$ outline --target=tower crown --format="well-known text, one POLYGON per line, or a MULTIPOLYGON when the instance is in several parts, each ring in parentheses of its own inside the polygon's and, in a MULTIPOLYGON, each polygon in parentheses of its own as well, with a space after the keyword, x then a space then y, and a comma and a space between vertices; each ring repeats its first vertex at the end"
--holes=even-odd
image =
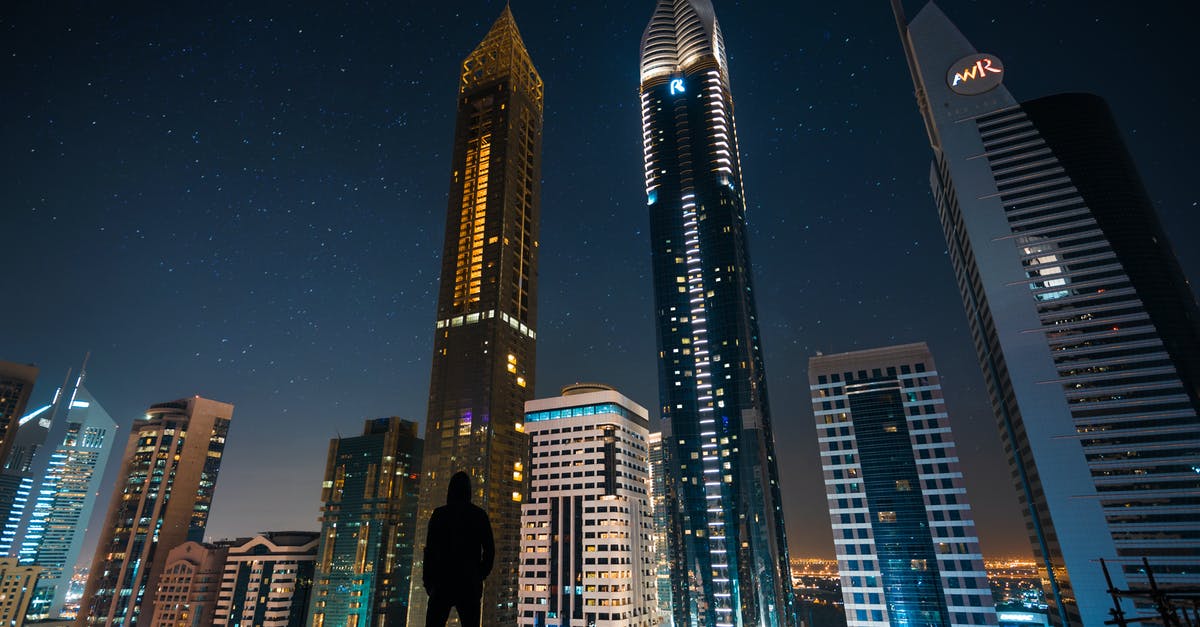
POLYGON ((672 74, 687 70, 707 60, 725 71, 727 63, 723 37, 710 0, 659 0, 643 35, 641 46, 641 80, 643 84, 651 80, 668 77, 672 74))
POLYGON ((509 77, 514 81, 516 89, 528 93, 540 109, 543 96, 543 82, 534 66, 521 37, 517 25, 507 4, 485 37, 471 53, 463 60, 460 78, 460 95, 472 88, 494 80, 509 77))

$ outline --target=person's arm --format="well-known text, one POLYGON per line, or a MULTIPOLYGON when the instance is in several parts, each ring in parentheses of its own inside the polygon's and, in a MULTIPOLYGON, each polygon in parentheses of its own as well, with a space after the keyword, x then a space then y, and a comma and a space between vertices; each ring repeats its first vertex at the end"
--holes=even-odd
POLYGON ((482 523, 481 537, 482 541, 481 579, 485 579, 490 573, 493 567, 495 555, 494 539, 492 530, 489 519, 485 511, 481 511, 482 517, 481 519, 482 523))

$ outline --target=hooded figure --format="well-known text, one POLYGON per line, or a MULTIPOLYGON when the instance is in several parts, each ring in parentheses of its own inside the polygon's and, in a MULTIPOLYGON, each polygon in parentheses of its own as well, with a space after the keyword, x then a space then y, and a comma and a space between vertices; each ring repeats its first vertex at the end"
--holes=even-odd
POLYGON ((460 623, 464 627, 477 627, 480 623, 480 606, 483 582, 492 569, 495 553, 493 535, 486 511, 470 503, 471 493, 470 477, 464 472, 458 472, 451 479, 448 486, 446 505, 435 509, 429 522, 424 552, 423 585, 429 596, 426 626, 445 627, 452 606, 457 609, 460 623))

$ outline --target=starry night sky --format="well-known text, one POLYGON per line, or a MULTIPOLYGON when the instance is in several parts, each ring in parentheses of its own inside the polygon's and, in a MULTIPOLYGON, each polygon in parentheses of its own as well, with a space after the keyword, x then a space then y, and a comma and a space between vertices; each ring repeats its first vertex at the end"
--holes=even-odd
MULTIPOLYGON (((211 538, 242 536, 269 529, 315 529, 328 439, 359 434, 363 418, 388 415, 424 420, 459 61, 477 44, 504 5, 498 0, 460 2, 296 5, 281 3, 5 3, 0 14, 0 233, 5 279, 0 359, 37 363, 44 371, 33 402, 44 400, 91 349, 89 388, 122 426, 118 450, 148 404, 198 394, 237 405, 208 530, 211 538)), ((930 153, 887 1, 740 2, 715 0, 728 48, 751 226, 751 245, 792 555, 833 555, 808 395, 808 356, 926 339, 938 360, 985 555, 1025 555, 1029 552, 928 185, 930 153)), ((548 397, 575 380, 608 382, 649 408, 658 405, 648 240, 638 107, 638 43, 654 2, 515 2, 512 9, 546 87, 537 394, 548 397)), ((1195 112, 1200 104, 1188 56, 1192 15, 1183 2, 985 2, 946 0, 941 6, 980 50, 998 54, 1007 68, 1006 85, 1021 100, 1069 90, 1095 91, 1110 101, 1187 273, 1200 278, 1195 112)), ((92 526, 101 525, 109 494, 105 487, 92 526)))

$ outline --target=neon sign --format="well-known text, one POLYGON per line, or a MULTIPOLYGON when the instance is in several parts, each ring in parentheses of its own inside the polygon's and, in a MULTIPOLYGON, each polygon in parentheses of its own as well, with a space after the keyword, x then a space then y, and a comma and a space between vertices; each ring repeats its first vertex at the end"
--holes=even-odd
POLYGON ((682 78, 676 78, 671 80, 669 85, 670 95, 674 96, 674 95, 685 92, 684 82, 682 78))
POLYGON ((1001 84, 1004 72, 1003 64, 995 56, 988 54, 978 54, 963 58, 953 64, 947 72, 947 83, 953 92, 963 95, 977 95, 987 92, 1001 84))

